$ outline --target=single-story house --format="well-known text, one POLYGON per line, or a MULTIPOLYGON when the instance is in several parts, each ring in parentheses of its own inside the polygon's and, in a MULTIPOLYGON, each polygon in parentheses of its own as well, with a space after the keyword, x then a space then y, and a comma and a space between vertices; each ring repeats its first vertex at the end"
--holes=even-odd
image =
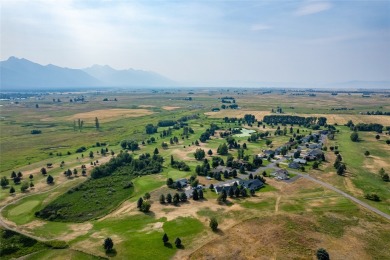
POLYGON ((300 164, 296 162, 292 161, 294 162, 290 162, 288 165, 289 168, 294 169, 299 169, 300 168, 300 164))
POLYGON ((309 160, 313 160, 320 159, 324 153, 323 152, 322 150, 317 148, 318 149, 314 149, 307 152, 305 159, 309 160))
POLYGON ((178 185, 179 182, 181 186, 182 187, 186 187, 188 184, 188 180, 184 178, 182 179, 180 179, 175 181, 177 187, 178 185))
POLYGON ((280 169, 270 175, 274 176, 276 179, 285 180, 289 179, 288 172, 288 171, 284 169, 280 169))
POLYGON ((322 148, 322 144, 318 143, 310 143, 312 144, 308 144, 308 148, 311 149, 318 149, 316 148, 321 149, 322 148))
POLYGON ((297 158, 292 161, 295 162, 299 164, 306 164, 307 162, 305 159, 297 158))
POLYGON ((244 188, 257 190, 264 186, 264 183, 258 179, 250 179, 248 180, 244 180, 239 183, 244 187, 244 188))

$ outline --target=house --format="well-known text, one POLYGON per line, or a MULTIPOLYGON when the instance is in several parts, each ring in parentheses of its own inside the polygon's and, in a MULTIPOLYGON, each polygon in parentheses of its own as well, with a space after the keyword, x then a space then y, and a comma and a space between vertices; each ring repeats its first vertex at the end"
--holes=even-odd
POLYGON ((231 173, 232 169, 231 167, 222 166, 220 165, 215 168, 211 170, 213 171, 211 172, 216 173, 220 173, 222 172, 223 173, 226 169, 229 173, 230 171, 231 173))
POLYGON ((300 164, 296 162, 290 162, 288 165, 289 168, 294 169, 299 169, 300 168, 300 164))
POLYGON ((288 171, 284 169, 280 169, 270 175, 274 176, 277 179, 281 180, 285 180, 289 179, 288 172, 288 171))
POLYGON ((246 180, 240 181, 240 184, 245 188, 250 189, 257 190, 264 186, 264 183, 258 179, 248 179, 250 180, 246 180))
POLYGON ((257 156, 261 158, 266 158, 272 155, 273 154, 275 154, 275 151, 271 150, 263 150, 262 153, 258 154, 257 156))
POLYGON ((309 160, 313 160, 320 159, 323 155, 324 154, 322 150, 317 148, 318 149, 315 149, 308 151, 306 156, 305 159, 309 160))
POLYGON ((308 144, 308 148, 311 149, 318 149, 316 148, 321 149, 322 148, 322 144, 318 143, 310 143, 312 144, 308 144))
POLYGON ((188 180, 184 178, 182 179, 176 180, 175 183, 177 187, 179 182, 180 184, 180 185, 182 188, 187 186, 188 184, 188 180))
POLYGON ((292 161, 295 162, 299 164, 306 164, 307 161, 305 159, 297 158, 292 161))

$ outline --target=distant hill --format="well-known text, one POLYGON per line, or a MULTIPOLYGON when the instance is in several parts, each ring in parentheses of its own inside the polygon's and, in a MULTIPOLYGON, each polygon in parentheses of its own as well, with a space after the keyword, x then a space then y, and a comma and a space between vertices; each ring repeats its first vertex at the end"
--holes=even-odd
POLYGON ((164 77, 156 73, 147 71, 137 70, 132 69, 124 70, 116 70, 107 65, 103 66, 99 65, 93 65, 92 67, 86 68, 83 71, 101 81, 104 85, 109 86, 170 86, 174 86, 177 84, 175 82, 164 77))
POLYGON ((0 88, 9 90, 14 89, 40 89, 94 87, 112 86, 113 87, 138 87, 149 86, 153 87, 174 86, 174 82, 156 73, 136 70, 131 69, 127 70, 116 70, 108 66, 103 66, 95 65, 84 70, 59 67, 51 64, 44 66, 22 58, 11 57, 7 60, 0 62, 0 88))
POLYGON ((15 57, 10 57, 8 60, 0 62, 0 69, 1 77, 0 81, 2 89, 21 89, 38 88, 42 89, 51 88, 81 87, 96 86, 101 85, 100 81, 81 70, 75 69, 64 68, 53 65, 49 65, 43 66, 25 59, 19 59, 15 57))

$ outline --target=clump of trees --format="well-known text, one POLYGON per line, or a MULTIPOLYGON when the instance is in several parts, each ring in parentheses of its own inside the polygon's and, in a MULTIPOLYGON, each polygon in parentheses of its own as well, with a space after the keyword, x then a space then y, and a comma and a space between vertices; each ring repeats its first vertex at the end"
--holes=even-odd
POLYGON ((123 149, 128 149, 132 151, 133 153, 136 150, 140 149, 139 148, 138 142, 134 140, 122 140, 120 144, 123 149))

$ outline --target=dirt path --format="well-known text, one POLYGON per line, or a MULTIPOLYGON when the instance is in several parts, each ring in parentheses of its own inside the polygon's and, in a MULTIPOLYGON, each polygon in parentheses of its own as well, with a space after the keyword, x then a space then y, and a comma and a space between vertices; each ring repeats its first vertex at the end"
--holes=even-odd
POLYGON ((279 210, 279 204, 281 197, 282 196, 278 196, 278 197, 275 204, 275 212, 276 214, 279 210))

